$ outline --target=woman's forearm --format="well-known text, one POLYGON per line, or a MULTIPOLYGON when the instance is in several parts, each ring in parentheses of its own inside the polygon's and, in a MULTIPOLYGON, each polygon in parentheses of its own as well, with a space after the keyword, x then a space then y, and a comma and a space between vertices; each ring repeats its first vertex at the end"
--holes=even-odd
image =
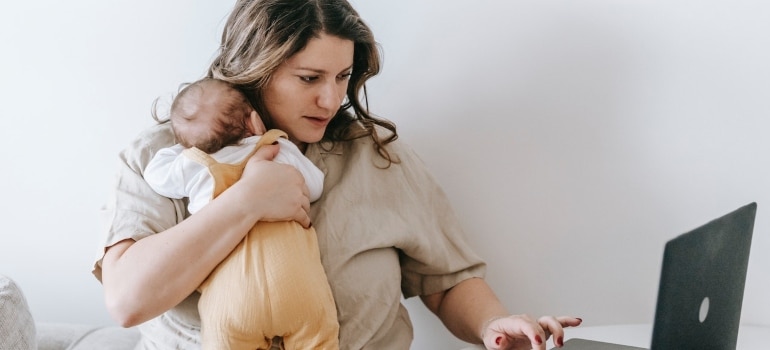
POLYGON ((171 308, 189 296, 242 239, 259 217, 253 206, 238 206, 244 200, 242 191, 234 190, 225 192, 198 212, 181 223, 161 233, 153 235, 135 242, 131 240, 122 241, 109 249, 104 257, 102 279, 107 307, 112 316, 123 326, 130 327, 151 319, 171 308))
POLYGON ((430 310, 438 316, 450 332, 459 338, 467 342, 477 344, 482 343, 481 334, 482 328, 487 321, 493 318, 507 316, 508 312, 491 289, 482 278, 472 278, 463 281, 447 291, 422 297, 423 301, 430 310))
POLYGON ((133 326, 153 318, 175 306, 195 291, 210 273, 233 249, 257 221, 295 220, 306 227, 310 226, 308 190, 300 173, 293 167, 269 161, 273 159, 279 150, 278 146, 267 145, 260 148, 249 161, 240 179, 199 211, 174 227, 135 242, 129 239, 109 247, 102 261, 102 281, 105 292, 105 301, 109 312, 122 326, 133 326))

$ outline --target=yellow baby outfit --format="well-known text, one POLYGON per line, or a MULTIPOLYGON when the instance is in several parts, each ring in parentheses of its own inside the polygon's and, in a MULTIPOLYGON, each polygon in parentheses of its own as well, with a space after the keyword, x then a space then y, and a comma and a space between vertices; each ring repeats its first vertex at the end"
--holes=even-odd
MULTIPOLYGON (((339 328, 335 305, 325 272, 321 263, 316 233, 313 228, 306 229, 294 221, 278 222, 258 222, 225 260, 218 265, 199 288, 201 295, 198 305, 201 318, 202 349, 267 349, 271 347, 273 337, 282 336, 284 348, 288 350, 301 349, 339 349, 339 328)), ((196 148, 184 150, 185 155, 207 167, 215 180, 214 198, 239 179, 250 156, 238 164, 217 163, 212 157, 196 148)), ((259 141, 250 155, 254 154, 261 145, 274 143, 278 137, 287 137, 283 131, 269 130, 259 141)))

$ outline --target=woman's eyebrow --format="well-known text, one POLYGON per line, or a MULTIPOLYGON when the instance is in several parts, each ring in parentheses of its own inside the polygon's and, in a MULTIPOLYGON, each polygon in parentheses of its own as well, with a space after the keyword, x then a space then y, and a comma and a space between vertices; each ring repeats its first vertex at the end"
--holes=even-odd
MULTIPOLYGON (((317 74, 323 74, 327 73, 327 71, 322 69, 306 67, 300 66, 298 66, 294 68, 298 70, 303 70, 313 72, 317 74)), ((340 72, 345 72, 350 70, 353 68, 353 64, 352 64, 347 67, 341 70, 340 72)))

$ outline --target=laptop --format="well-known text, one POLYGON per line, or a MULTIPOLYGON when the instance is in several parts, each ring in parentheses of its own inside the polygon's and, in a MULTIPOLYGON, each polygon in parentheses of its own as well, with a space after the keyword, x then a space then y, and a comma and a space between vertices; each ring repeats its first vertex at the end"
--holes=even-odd
MULTIPOLYGON (((736 349, 746 275, 757 204, 751 203, 668 241, 664 250, 651 345, 651 350, 676 349, 736 349)), ((577 338, 566 340, 562 350, 645 350, 641 348, 577 338)))

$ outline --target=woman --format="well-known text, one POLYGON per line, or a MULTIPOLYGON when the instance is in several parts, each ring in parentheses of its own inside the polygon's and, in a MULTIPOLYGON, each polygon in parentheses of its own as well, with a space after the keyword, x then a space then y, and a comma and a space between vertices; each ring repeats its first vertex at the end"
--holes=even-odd
POLYGON ((147 131, 122 153, 114 199, 108 206, 109 225, 103 258, 95 264, 94 273, 103 282, 108 310, 124 327, 140 325, 143 349, 195 348, 200 340, 196 288, 257 221, 295 220, 316 229, 322 258, 338 309, 341 349, 409 349, 412 327, 400 297, 419 296, 455 336, 471 343, 483 343, 490 349, 545 349, 545 340, 553 335, 558 346, 563 342, 564 327, 580 325, 580 319, 569 317, 544 317, 534 320, 525 315, 510 315, 482 278, 486 265, 469 249, 446 197, 415 154, 398 140, 395 125, 371 115, 366 108, 365 82, 379 72, 379 56, 372 33, 346 0, 239 0, 225 26, 220 50, 207 75, 230 82, 244 89, 268 127, 285 130, 293 142, 326 174, 323 196, 310 207, 306 186, 294 168, 270 162, 278 147, 264 147, 250 160, 241 180, 194 215, 185 218, 184 202, 157 196, 142 179, 142 170, 156 150, 175 141, 166 123, 147 131))

